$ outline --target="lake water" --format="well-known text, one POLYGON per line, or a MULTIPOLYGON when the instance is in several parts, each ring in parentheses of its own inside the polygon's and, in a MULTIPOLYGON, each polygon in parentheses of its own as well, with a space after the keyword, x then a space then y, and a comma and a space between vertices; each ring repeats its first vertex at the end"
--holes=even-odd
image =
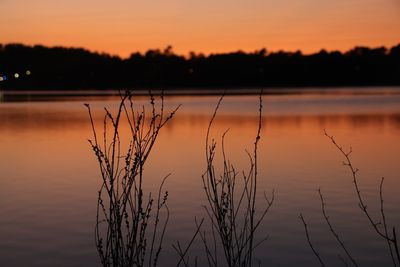
MULTIPOLYGON (((358 207, 350 173, 342 163, 343 158, 324 134, 324 129, 346 148, 353 146, 352 162, 359 168, 359 183, 370 211, 377 219, 379 215, 379 184, 381 177, 385 176, 384 193, 386 213, 390 225, 400 226, 400 164, 400 88, 370 88, 364 91, 356 90, 304 91, 300 94, 267 94, 262 97, 264 105, 259 156, 258 205, 260 211, 265 205, 260 193, 275 190, 275 202, 258 232, 257 240, 268 234, 269 239, 255 250, 255 260, 260 260, 263 266, 319 266, 307 243, 303 227, 298 217, 301 212, 309 224, 310 237, 323 258, 333 266, 341 264, 338 254, 345 256, 323 219, 317 189, 321 188, 326 198, 327 210, 336 230, 361 266, 387 266, 391 263, 385 242, 375 234, 358 207)), ((0 260, 2 266, 100 266, 94 239, 97 193, 101 184, 97 162, 87 141, 92 135, 85 103, 90 103, 97 124, 100 128, 104 106, 114 111, 119 102, 118 97, 106 96, 78 96, 72 97, 51 96, 44 98, 25 98, 19 102, 17 97, 0 103, 0 260)), ((168 202, 171 214, 161 257, 162 266, 175 266, 178 257, 170 246, 178 241, 185 244, 191 237, 195 229, 194 219, 207 217, 202 206, 207 203, 202 187, 201 176, 205 169, 205 139, 207 126, 219 96, 167 96, 165 109, 170 110, 181 103, 181 108, 171 122, 162 129, 145 171, 145 189, 154 192, 165 174, 172 173, 165 185, 169 192, 168 202)), ((248 160, 245 149, 251 150, 257 130, 258 95, 225 96, 211 133, 219 143, 223 131, 230 129, 226 139, 226 152, 238 170, 248 168, 248 160)), ((205 252, 201 243, 198 239, 189 252, 192 258, 198 256, 201 263, 205 252)), ((137 97, 137 103, 149 103, 146 97, 137 97)))

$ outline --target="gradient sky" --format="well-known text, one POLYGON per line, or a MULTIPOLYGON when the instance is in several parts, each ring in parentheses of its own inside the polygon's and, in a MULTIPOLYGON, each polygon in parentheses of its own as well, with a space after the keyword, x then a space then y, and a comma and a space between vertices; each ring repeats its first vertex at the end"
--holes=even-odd
POLYGON ((148 1, 122 0, 0 0, 0 43, 16 42, 20 43, 82 47, 95 51, 115 54, 125 57, 135 51, 143 52, 151 48, 164 48, 171 44, 175 53, 187 54, 191 51, 206 53, 236 51, 236 50, 253 51, 264 47, 270 51, 284 50, 293 51, 299 49, 306 53, 316 52, 323 48, 330 50, 346 50, 358 45, 373 46, 390 46, 400 43, 400 0, 196 0, 154 0, 148 1))

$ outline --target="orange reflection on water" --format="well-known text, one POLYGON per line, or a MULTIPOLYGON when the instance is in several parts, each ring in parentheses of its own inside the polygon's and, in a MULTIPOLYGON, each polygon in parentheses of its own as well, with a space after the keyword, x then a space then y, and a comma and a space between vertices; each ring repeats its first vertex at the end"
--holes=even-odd
MULTIPOLYGON (((360 169, 360 184, 372 211, 378 211, 377 196, 380 176, 386 176, 385 196, 387 200, 388 214, 395 223, 400 221, 396 206, 399 200, 398 189, 400 185, 398 161, 400 154, 400 109, 395 95, 377 100, 350 95, 346 96, 303 96, 264 97, 264 113, 262 119, 262 137, 259 149, 259 192, 275 189, 277 200, 268 222, 268 227, 261 230, 272 234, 267 249, 261 249, 260 258, 281 256, 300 251, 304 246, 303 232, 296 219, 299 211, 303 211, 319 231, 323 229, 319 223, 319 204, 315 189, 321 187, 326 194, 332 217, 339 216, 344 219, 346 238, 365 250, 380 244, 364 242, 359 244, 357 240, 374 240, 365 221, 360 220, 348 171, 341 164, 342 158, 322 132, 326 129, 345 147, 352 145, 354 162, 360 169), (355 96, 358 104, 351 102, 355 96)), ((18 247, 22 239, 28 248, 35 252, 44 250, 48 253, 64 251, 66 259, 79 247, 92 252, 92 234, 97 192, 101 180, 95 158, 87 141, 92 135, 87 112, 83 104, 87 99, 81 101, 4 103, 0 105, 0 170, 0 237, 14 237, 0 239, 0 247, 17 247, 13 255, 21 255, 23 249, 18 247), (41 247, 37 243, 52 243, 53 248, 41 247), (67 244, 57 240, 69 240, 67 244)), ((205 169, 205 137, 208 124, 218 97, 168 97, 166 110, 171 110, 178 102, 183 104, 176 116, 161 132, 145 171, 147 189, 156 191, 161 180, 167 173, 172 173, 166 185, 170 194, 171 221, 166 238, 169 242, 190 237, 194 217, 205 217, 201 205, 205 203, 200 176, 205 169)), ((220 145, 222 133, 229 129, 226 139, 226 152, 238 170, 248 168, 248 158, 245 149, 252 151, 258 122, 257 111, 257 96, 228 96, 223 102, 212 129, 211 135, 220 145)), ((102 131, 103 105, 115 111, 117 100, 102 101, 97 99, 90 101, 98 130, 102 131)), ((82 255, 82 261, 90 265, 91 253, 82 255)), ((327 233, 318 237, 321 242, 329 240, 327 233)), ((129 132, 125 121, 120 130, 125 133, 129 132)), ((138 104, 147 102, 141 98, 138 104)), ((20 257, 22 266, 24 257, 20 257)))

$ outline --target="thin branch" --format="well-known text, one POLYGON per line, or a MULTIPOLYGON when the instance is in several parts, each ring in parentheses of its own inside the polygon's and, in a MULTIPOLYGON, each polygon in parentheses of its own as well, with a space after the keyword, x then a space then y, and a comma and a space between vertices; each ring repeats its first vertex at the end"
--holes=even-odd
POLYGON ((304 219, 302 214, 300 213, 299 217, 302 222, 304 227, 307 240, 308 243, 310 247, 314 254, 317 258, 322 267, 324 267, 326 266, 322 259, 321 258, 319 254, 314 247, 310 239, 309 233, 308 230, 308 226, 305 220, 304 219))
POLYGON ((346 247, 344 243, 339 236, 333 227, 327 214, 326 209, 326 205, 321 189, 318 189, 318 192, 320 197, 322 213, 326 222, 330 229, 330 231, 333 235, 348 257, 353 264, 354 266, 358 267, 358 265, 357 263, 352 256, 349 251, 346 247))

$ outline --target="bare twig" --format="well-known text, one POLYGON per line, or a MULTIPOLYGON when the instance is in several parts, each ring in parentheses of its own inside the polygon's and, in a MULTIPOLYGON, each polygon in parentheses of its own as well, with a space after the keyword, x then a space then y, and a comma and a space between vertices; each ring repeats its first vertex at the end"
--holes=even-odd
POLYGON ((185 250, 182 249, 179 242, 177 242, 177 246, 173 245, 173 247, 180 257, 180 259, 177 264, 176 266, 178 267, 183 262, 185 266, 188 266, 188 260, 185 260, 185 258, 196 237, 200 232, 201 227, 204 221, 204 219, 202 219, 198 225, 197 220, 196 221, 196 229, 195 233, 192 237, 185 249, 185 250))
POLYGON ((302 214, 300 213, 299 217, 302 222, 304 227, 307 240, 308 243, 311 249, 318 260, 322 267, 324 267, 326 266, 322 259, 321 259, 320 255, 316 250, 313 245, 310 239, 308 228, 308 226, 302 214))
POLYGON ((327 214, 326 209, 326 205, 321 189, 318 189, 319 197, 320 195, 322 213, 326 222, 329 227, 331 232, 348 257, 350 260, 354 265, 354 266, 358 267, 358 265, 357 263, 352 256, 349 251, 346 247, 344 243, 339 236, 333 227, 327 214))
POLYGON ((345 158, 344 165, 348 167, 351 173, 359 207, 368 220, 370 224, 373 228, 376 233, 386 241, 388 245, 388 249, 392 258, 393 264, 395 266, 400 266, 400 256, 397 236, 395 227, 393 226, 392 235, 389 233, 384 210, 383 202, 383 184, 384 178, 381 179, 380 188, 380 208, 381 218, 382 222, 374 220, 368 210, 366 205, 362 194, 359 188, 358 179, 357 174, 359 170, 353 166, 350 156, 352 152, 352 148, 347 152, 338 144, 333 136, 327 134, 325 130, 325 134, 344 157, 345 158), (379 227, 383 225, 383 230, 379 227))

